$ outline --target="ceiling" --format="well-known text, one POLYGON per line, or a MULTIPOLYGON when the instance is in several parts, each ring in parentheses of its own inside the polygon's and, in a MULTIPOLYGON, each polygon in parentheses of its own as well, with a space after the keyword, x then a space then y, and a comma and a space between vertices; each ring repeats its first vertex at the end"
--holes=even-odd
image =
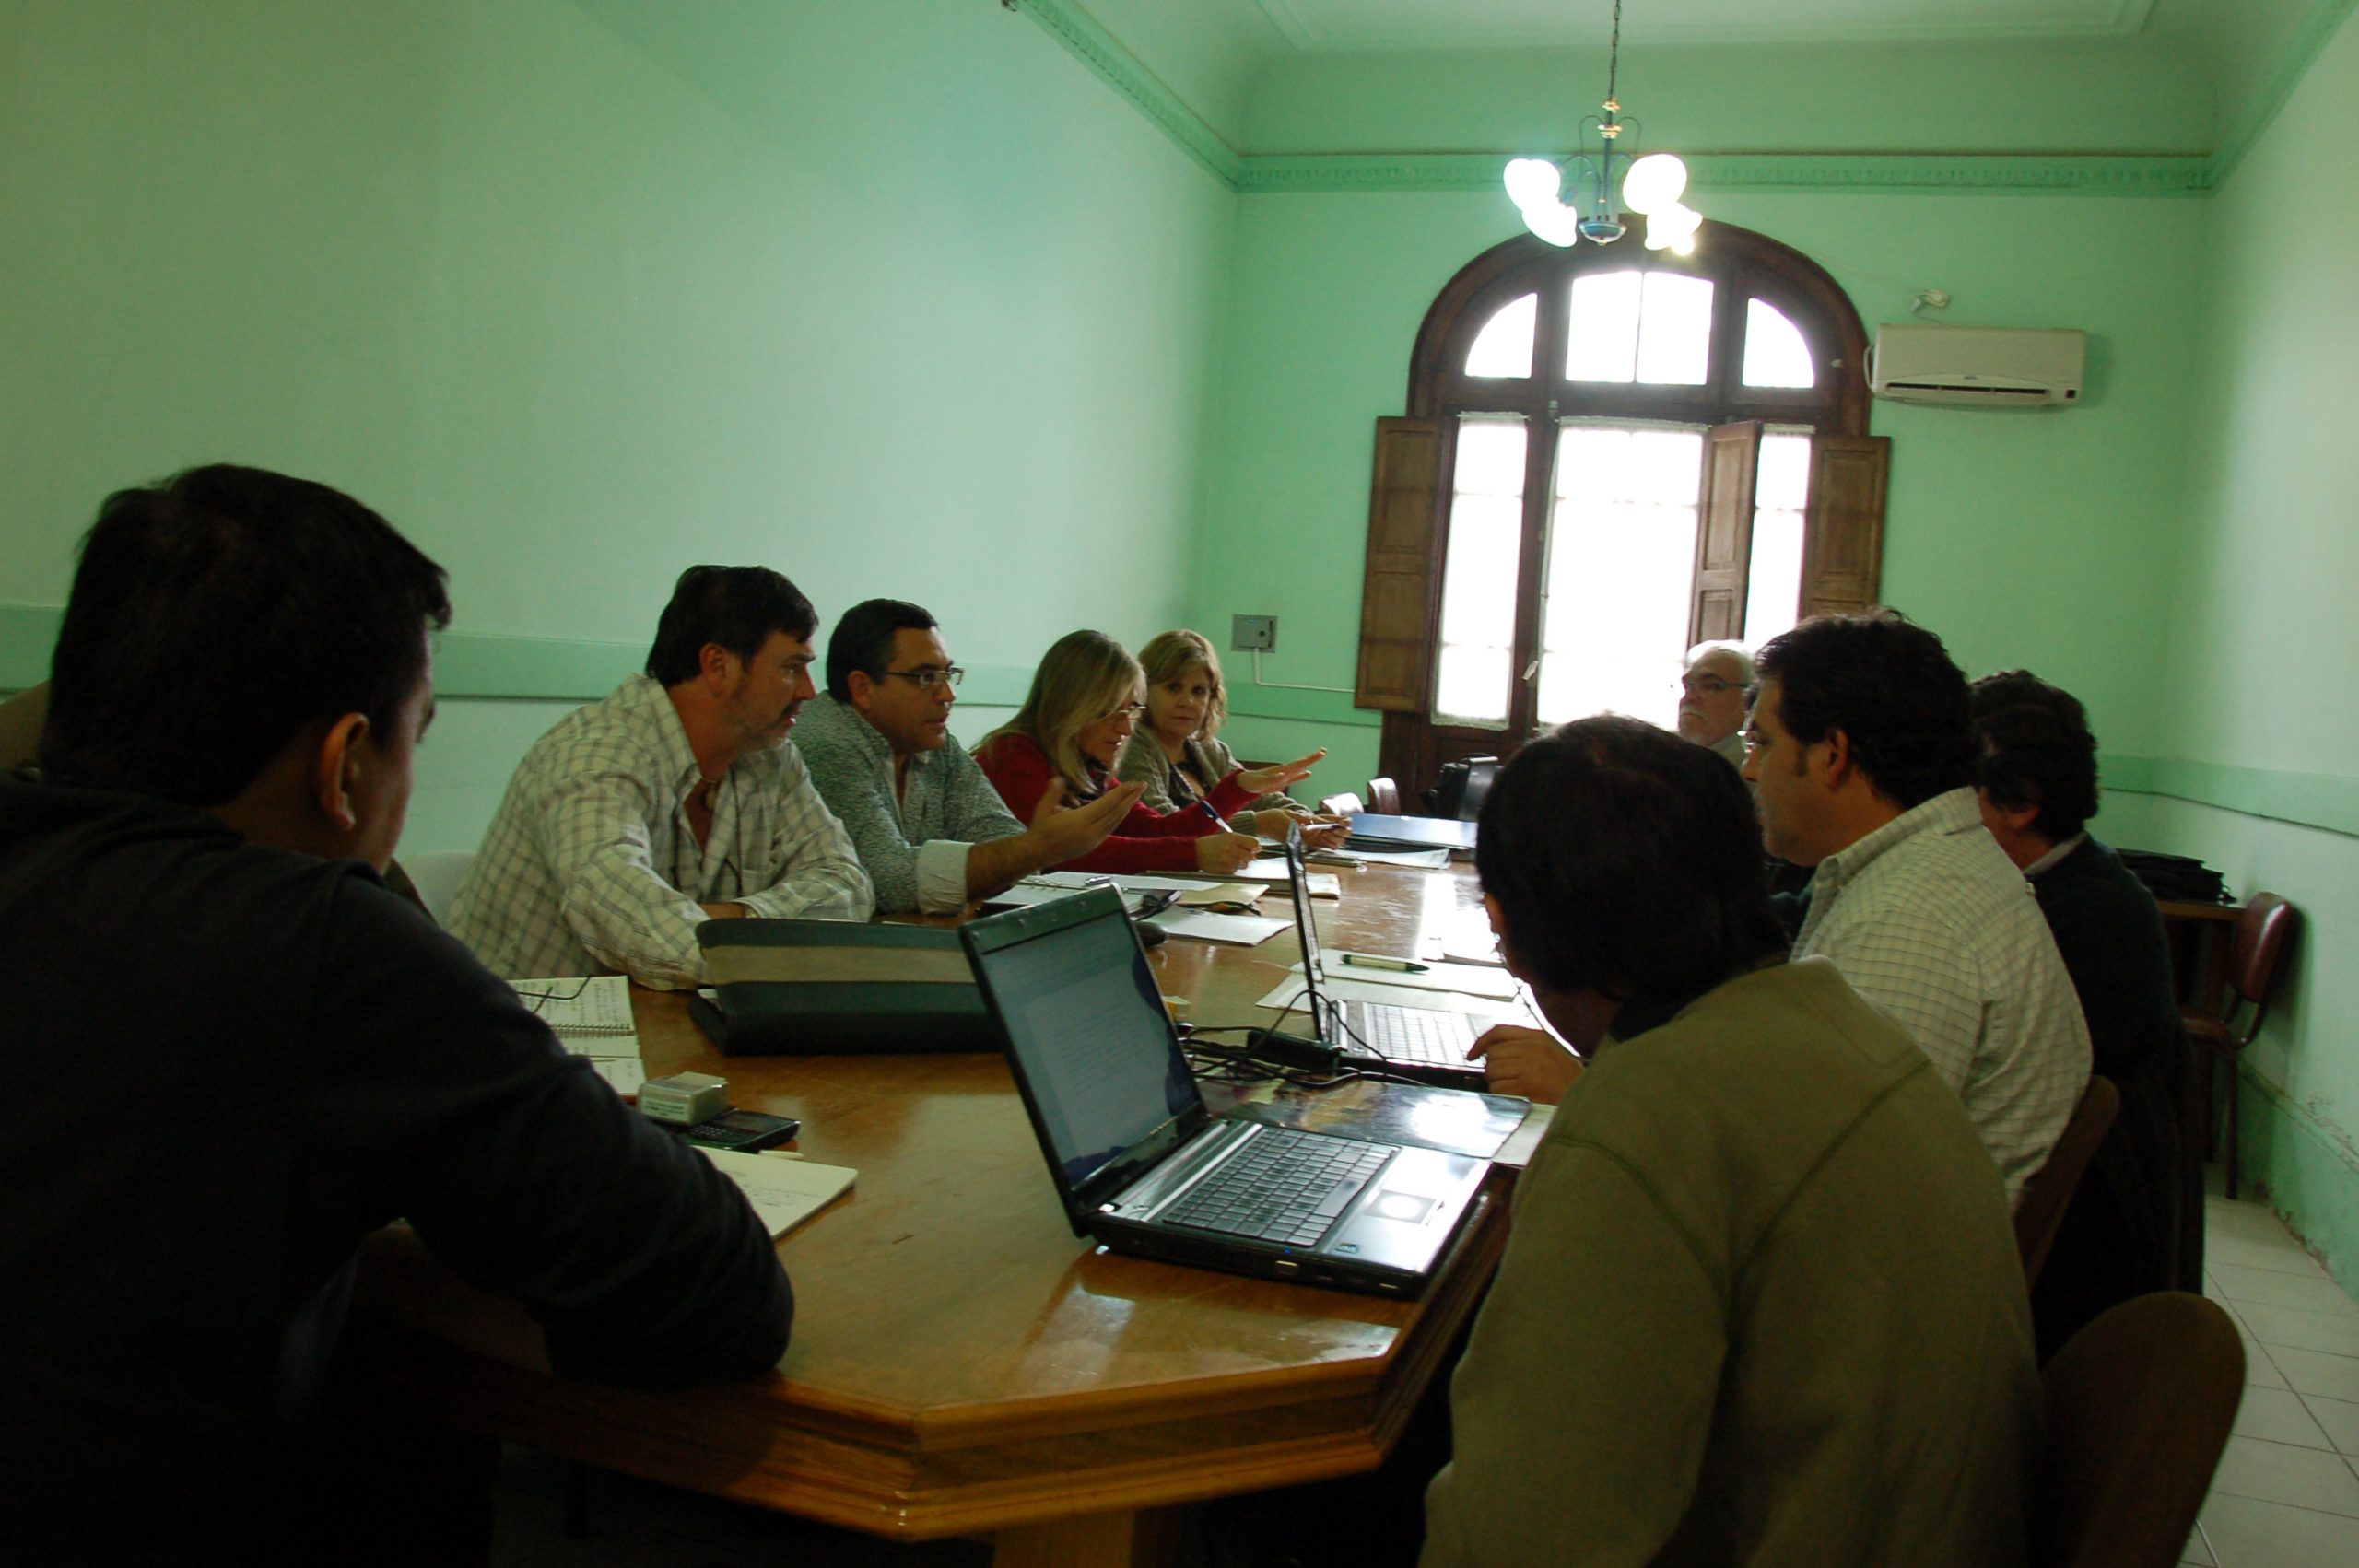
MULTIPOLYGON (((1627 0, 1622 29, 1625 41, 1647 43, 1710 43, 1749 41, 1899 41, 2130 36, 2144 29, 2157 0, 1627 0)), ((1282 38, 1297 51, 1583 46, 1604 43, 1611 31, 1614 0, 1250 0, 1282 38)))

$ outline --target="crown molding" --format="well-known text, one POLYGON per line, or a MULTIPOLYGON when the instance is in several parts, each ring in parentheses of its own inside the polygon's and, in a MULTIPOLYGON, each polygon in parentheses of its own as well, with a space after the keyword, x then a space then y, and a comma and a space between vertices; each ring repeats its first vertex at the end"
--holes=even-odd
POLYGON ((1010 9, 1020 10, 1126 100, 1198 164, 1232 190, 1236 189, 1239 154, 1129 49, 1068 0, 1003 0, 1010 9))
POLYGON ((2318 58, 2358 5, 2359 0, 2316 0, 2300 24, 2259 97, 2214 150, 2212 159, 2212 184, 2224 185, 2283 110, 2318 58))
MULTIPOLYGON (((2225 180, 2270 125, 2359 0, 2314 0, 2259 100, 2212 154, 1852 154, 1802 151, 1685 155, 1696 189, 1725 192, 1908 192, 1931 193, 2051 193, 2154 198, 2203 196, 2225 180)), ((1070 0, 1008 0, 1116 91, 1209 173, 1239 194, 1418 193, 1495 190, 1508 152, 1241 154, 1133 53, 1070 0)))
MULTIPOLYGON (((1657 14, 1634 19, 1628 30, 1632 41, 1648 45, 1784 44, 1837 41, 1911 42, 1999 40, 2009 41, 2130 37, 2144 29, 2156 0, 2114 0, 2108 15, 2047 20, 1907 22, 1864 18, 1799 24, 1790 17, 1748 23, 1666 21, 1657 14)), ((1303 15, 1296 0, 1254 0, 1266 18, 1297 53, 1339 54, 1419 51, 1444 45, 1497 50, 1606 48, 1613 30, 1602 9, 1582 18, 1572 31, 1555 26, 1482 29, 1472 36, 1460 19, 1438 16, 1424 23, 1337 39, 1303 15)))
MULTIPOLYGON (((2211 187, 2211 159, 2185 155, 1709 154, 1684 154, 1693 189, 1724 193, 1810 191, 2092 194, 2147 197, 2202 195, 2211 187)), ((1507 153, 1245 155, 1235 187, 1244 194, 1496 191, 1507 153)))

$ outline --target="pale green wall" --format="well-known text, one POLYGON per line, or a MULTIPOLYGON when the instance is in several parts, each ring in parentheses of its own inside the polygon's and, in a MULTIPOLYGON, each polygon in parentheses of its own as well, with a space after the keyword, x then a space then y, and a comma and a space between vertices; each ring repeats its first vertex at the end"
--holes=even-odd
MULTIPOLYGON (((1701 193, 1708 213, 1793 243, 1830 268, 1869 323, 1905 318, 1913 289, 1950 289, 1952 320, 1969 324, 2081 327, 2091 333, 2090 387, 2081 406, 2040 413, 1875 406, 1872 427, 1894 440, 1885 596, 1941 632, 1969 669, 2027 664, 2083 694, 2112 747, 2141 752, 2161 743, 2165 715, 2154 675, 2165 647, 2172 556, 2183 521, 2183 465, 2208 212, 2202 202, 2103 197, 1701 193)), ((1374 418, 1403 412, 1409 347, 1432 298, 1459 266, 1517 228, 1503 193, 1253 195, 1241 202, 1235 287, 1193 580, 1197 624, 1226 630, 1232 612, 1277 613, 1280 649, 1264 665, 1270 679, 1348 686, 1355 668, 1374 418)), ((1240 692, 1239 708, 1367 724, 1348 697, 1240 692)), ((1337 778, 1363 777, 1375 764, 1375 731, 1339 729, 1337 778)))
MULTIPOLYGON (((107 489, 212 458, 256 462, 337 483, 379 507, 452 570, 457 631, 643 645, 673 576, 695 560, 759 560, 789 571, 826 614, 871 592, 919 597, 943 616, 961 661, 996 673, 975 695, 1003 702, 1048 641, 1080 624, 1141 638, 1179 614, 1235 197, 1019 15, 966 0, 851 6, 814 0, 218 0, 200 7, 117 0, 0 0, 0 466, 12 480, 0 521, 0 604, 54 605, 64 598, 73 541, 107 489)), ((452 848, 480 831, 484 786, 547 716, 529 703, 444 725, 424 754, 414 848, 452 848)))
MULTIPOLYGON (((2359 574, 2359 447, 2350 434, 2359 356, 2359 299, 2353 295, 2351 257, 2359 252, 2359 188, 2351 178, 2351 148, 2359 146, 2359 25, 2346 22, 2211 206, 2208 284, 2214 301, 2194 407, 2191 526, 2177 560, 2165 674, 2168 755, 2239 770, 2231 778, 2299 778, 2313 799, 2359 800, 2359 730, 2345 686, 2359 655, 2359 627, 2347 591, 2359 574)), ((2268 887, 2294 900, 2307 917, 2291 997, 2250 1057, 2280 1110, 2260 1167, 2347 1282, 2359 1282, 2359 840, 2353 821, 2336 813, 2341 832, 2163 800, 2152 805, 2157 838, 2219 865, 2239 894, 2268 887)))

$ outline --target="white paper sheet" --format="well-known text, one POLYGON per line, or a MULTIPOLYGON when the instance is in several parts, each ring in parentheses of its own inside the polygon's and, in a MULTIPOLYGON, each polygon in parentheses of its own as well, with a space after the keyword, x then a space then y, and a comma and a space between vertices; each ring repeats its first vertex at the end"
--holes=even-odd
POLYGON ((1228 945, 1250 946, 1260 943, 1281 932, 1293 930, 1292 919, 1277 919, 1264 917, 1224 915, 1176 907, 1149 920, 1173 936, 1228 945))
MULTIPOLYGON (((1234 873, 1236 879, 1258 882, 1284 883, 1289 880, 1284 860, 1259 860, 1234 873)), ((1340 899, 1342 894, 1341 876, 1334 872, 1311 872, 1307 873, 1310 895, 1315 898, 1340 899)))
POLYGON ((636 1100, 645 1079, 644 1062, 638 1057, 593 1056, 576 1049, 573 1054, 585 1055, 598 1074, 625 1099, 636 1100))
MULTIPOLYGON (((1324 976, 1337 981, 1349 979, 1398 988, 1452 992, 1511 1000, 1519 995, 1518 983, 1503 968, 1441 962, 1428 963, 1422 974, 1355 965, 1347 961, 1355 954, 1330 949, 1323 955, 1324 976)), ((1301 972, 1301 964, 1293 965, 1295 972, 1301 972)), ((1371 954, 1390 958, 1395 954, 1371 954)), ((1403 1001, 1402 1005, 1423 1005, 1403 1001)))
POLYGON ((854 1184, 855 1169, 789 1158, 698 1147, 699 1152, 745 1193, 773 1238, 780 1236, 854 1184))

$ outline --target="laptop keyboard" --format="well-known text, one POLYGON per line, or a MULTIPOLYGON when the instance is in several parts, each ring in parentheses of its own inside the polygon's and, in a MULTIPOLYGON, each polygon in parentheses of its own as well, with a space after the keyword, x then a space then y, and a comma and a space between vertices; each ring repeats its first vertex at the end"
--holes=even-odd
POLYGON ((1318 1240, 1391 1154, 1391 1147, 1273 1129, 1259 1135, 1159 1217, 1166 1222, 1291 1246, 1307 1246, 1318 1240))
POLYGON ((1475 1036, 1464 1014, 1432 1009, 1414 1009, 1371 1003, 1354 1010, 1362 1042, 1380 1058, 1436 1066, 1468 1067, 1464 1053, 1475 1036))

